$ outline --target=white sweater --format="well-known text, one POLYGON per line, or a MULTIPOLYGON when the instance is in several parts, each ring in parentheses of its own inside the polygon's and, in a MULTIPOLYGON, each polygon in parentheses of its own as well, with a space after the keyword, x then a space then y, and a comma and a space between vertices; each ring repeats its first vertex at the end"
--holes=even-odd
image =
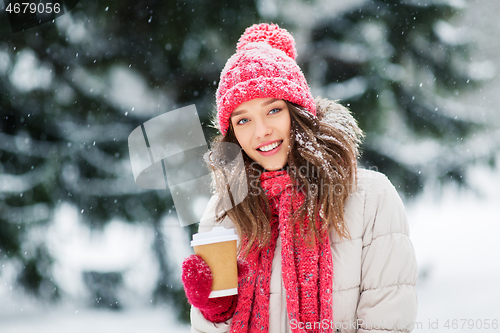
MULTIPOLYGON (((334 229, 330 236, 332 249, 334 273, 333 284, 333 315, 334 323, 316 323, 316 325, 327 325, 334 328, 333 332, 364 332, 411 331, 417 312, 417 297, 415 287, 417 280, 417 265, 413 246, 409 238, 409 228, 404 207, 394 187, 384 175, 373 171, 358 169, 358 182, 356 191, 349 196, 345 204, 345 219, 352 239, 340 239, 334 229)), ((289 322, 287 317, 285 291, 281 273, 281 243, 279 238, 272 266, 269 313, 270 323, 270 333, 290 333, 292 328, 302 327, 308 323, 289 322)), ((214 324, 206 320, 198 309, 191 307, 191 332, 221 333, 229 331, 231 320, 225 323, 214 324)), ((214 224, 206 221, 199 226, 199 232, 209 231, 214 224)), ((223 224, 227 228, 235 228, 227 218, 223 224)), ((210 215, 208 207, 206 216, 210 215)))

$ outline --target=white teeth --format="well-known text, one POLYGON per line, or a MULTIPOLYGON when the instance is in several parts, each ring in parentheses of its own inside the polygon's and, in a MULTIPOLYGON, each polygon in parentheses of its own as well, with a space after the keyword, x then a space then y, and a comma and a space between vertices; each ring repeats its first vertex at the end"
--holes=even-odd
POLYGON ((274 142, 274 143, 258 148, 258 150, 260 150, 264 152, 270 151, 271 150, 279 146, 281 142, 274 142))

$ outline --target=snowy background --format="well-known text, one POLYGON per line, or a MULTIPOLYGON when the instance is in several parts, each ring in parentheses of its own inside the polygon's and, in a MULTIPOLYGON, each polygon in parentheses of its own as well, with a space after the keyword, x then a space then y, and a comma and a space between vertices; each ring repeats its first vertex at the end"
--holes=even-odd
MULTIPOLYGON (((0 274, 0 332, 76 332, 189 332, 189 326, 178 323, 171 305, 167 303, 152 305, 154 299, 146 297, 155 288, 156 278, 160 269, 151 248, 156 232, 149 226, 113 220, 98 231, 92 230, 80 221, 81 211, 74 206, 62 203, 57 209, 52 221, 47 227, 33 228, 29 235, 34 241, 43 238, 54 257, 53 270, 57 285, 64 291, 63 300, 54 304, 49 304, 25 293, 14 283, 18 262, 3 262, 0 274), (116 287, 122 311, 92 308, 82 272, 103 271, 122 271, 123 282, 116 287)), ((411 230, 411 235, 419 265, 419 280, 418 284, 419 310, 417 319, 422 325, 417 332, 436 332, 428 323, 438 321, 439 330, 445 330, 444 325, 447 319, 500 320, 500 294, 496 285, 500 279, 500 244, 497 239, 500 231, 499 205, 500 169, 477 164, 467 170, 470 187, 462 188, 454 183, 427 182, 421 195, 412 200, 405 199, 411 230)), ((470 34, 476 45, 473 55, 475 60, 491 60, 500 70, 500 24, 497 18, 500 14, 500 4, 495 1, 472 1, 458 22, 464 34, 470 34)), ((492 141, 482 141, 477 145, 496 145, 500 139, 500 118, 498 114, 500 79, 497 77, 478 91, 457 96, 457 101, 477 111, 479 117, 485 117, 495 124, 488 134, 492 141)), ((161 219, 160 228, 165 236, 166 252, 171 253, 172 267, 179 267, 183 258, 190 254, 189 238, 171 215, 161 219)), ((50 78, 50 71, 36 63, 30 53, 24 53, 26 68, 17 68, 21 72, 12 74, 19 82, 19 87, 26 87, 22 80, 28 81, 33 87, 45 85, 50 78), (22 72, 38 73, 23 80, 22 72)), ((113 82, 123 84, 131 95, 146 88, 140 80, 117 70, 113 82)), ((279 1, 261 3, 261 10, 271 17, 278 7, 279 1)), ((338 5, 327 7, 331 11, 340 11, 363 1, 337 1, 338 5)), ((165 96, 155 95, 144 100, 153 101, 140 106, 144 109, 150 109, 165 96)), ((125 103, 127 108, 136 100, 128 101, 121 96, 116 97, 117 102, 125 103)), ((0 73, 10 65, 2 61, 0 51, 0 73)), ((73 25, 72 38, 79 37, 77 27, 73 25)), ((173 274, 178 280, 181 272, 178 268, 173 274)), ((467 327, 453 332, 472 332, 467 327)), ((296 13, 298 7, 290 6, 292 13, 296 13)), ((500 153, 496 159, 496 165, 500 166, 500 153)), ((108 92, 111 96, 124 89, 108 92)), ((62 24, 73 24, 60 18, 62 24)), ((463 151, 464 156, 472 152, 463 151)))
MULTIPOLYGON (((436 329, 429 328, 429 321, 434 323, 438 319, 439 331, 449 331, 444 325, 448 320, 458 319, 459 329, 448 329, 455 332, 499 331, 479 329, 475 326, 471 329, 466 325, 462 330, 463 319, 484 320, 500 320, 500 293, 495 286, 500 279, 500 244, 497 239, 500 229, 500 168, 493 169, 479 166, 471 168, 470 175, 473 187, 463 190, 451 185, 441 189, 431 188, 425 189, 423 196, 406 206, 411 228, 411 238, 415 248, 419 265, 420 275, 417 287, 419 299, 419 310, 417 321, 422 323, 422 328, 418 332, 436 332, 436 329)), ((461 22, 463 33, 468 33, 472 35, 476 44, 475 59, 488 59, 494 62, 497 69, 500 68, 500 23, 497 18, 500 13, 500 4, 493 1, 474 1, 468 8, 461 22)), ((500 102, 500 77, 496 76, 494 80, 480 91, 458 97, 458 101, 471 108, 477 110, 478 116, 490 112, 497 127, 488 134, 491 141, 481 142, 475 149, 481 150, 480 145, 495 145, 498 139, 500 124, 499 106, 500 102)), ((496 165, 500 161, 497 154, 496 165)))

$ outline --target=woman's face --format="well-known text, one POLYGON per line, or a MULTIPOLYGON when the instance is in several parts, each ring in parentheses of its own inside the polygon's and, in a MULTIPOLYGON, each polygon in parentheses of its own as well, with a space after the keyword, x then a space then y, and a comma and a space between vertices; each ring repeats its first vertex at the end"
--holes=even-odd
POLYGON ((290 130, 291 124, 289 110, 285 101, 273 98, 258 98, 240 104, 233 112, 231 116, 231 123, 236 137, 240 145, 247 155, 254 161, 267 170, 278 170, 284 167, 287 163, 289 148, 290 130))

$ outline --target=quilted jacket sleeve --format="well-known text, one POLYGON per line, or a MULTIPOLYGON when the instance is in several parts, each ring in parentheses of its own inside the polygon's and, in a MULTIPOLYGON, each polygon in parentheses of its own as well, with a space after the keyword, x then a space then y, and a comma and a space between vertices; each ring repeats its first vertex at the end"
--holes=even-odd
POLYGON ((413 246, 409 238, 409 227, 404 206, 394 187, 384 175, 372 172, 369 177, 372 178, 365 183, 367 187, 365 192, 366 196, 364 215, 364 229, 362 256, 360 295, 357 311, 357 325, 359 333, 397 331, 408 332, 412 330, 417 314, 417 297, 415 287, 417 280, 417 269, 416 258, 413 246))

